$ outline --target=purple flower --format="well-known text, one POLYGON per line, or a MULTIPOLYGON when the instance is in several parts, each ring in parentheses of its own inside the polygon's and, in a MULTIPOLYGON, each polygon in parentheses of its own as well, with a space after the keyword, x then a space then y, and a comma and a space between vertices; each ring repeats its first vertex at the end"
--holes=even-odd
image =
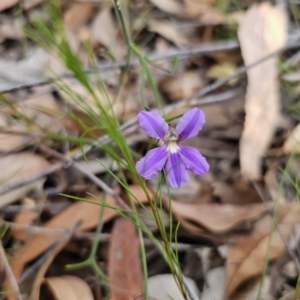
POLYGON ((164 168, 166 172, 168 182, 171 187, 176 188, 185 186, 189 180, 188 170, 196 175, 201 176, 205 175, 209 169, 209 165, 206 159, 199 152, 199 151, 191 147, 179 145, 180 141, 196 136, 205 123, 205 116, 203 111, 197 108, 193 108, 185 113, 180 119, 176 127, 177 128, 171 128, 158 112, 147 112, 143 111, 138 114, 138 120, 140 125, 147 134, 151 137, 162 140, 165 143, 160 147, 151 150, 141 159, 137 162, 136 167, 140 175, 146 179, 150 179, 164 168))

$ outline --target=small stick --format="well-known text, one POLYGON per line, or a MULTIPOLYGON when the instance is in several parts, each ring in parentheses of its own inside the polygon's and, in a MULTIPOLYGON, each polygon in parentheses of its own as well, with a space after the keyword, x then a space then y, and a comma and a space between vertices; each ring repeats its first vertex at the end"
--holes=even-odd
MULTIPOLYGON (((22 230, 26 231, 31 234, 44 234, 48 236, 55 235, 61 235, 66 234, 69 230, 58 228, 48 228, 37 226, 20 224, 12 222, 5 221, 4 223, 8 225, 12 229, 18 230, 22 230)), ((111 234, 107 233, 102 233, 98 236, 91 232, 79 232, 81 231, 73 233, 73 239, 81 241, 84 240, 92 242, 96 239, 100 242, 109 242, 111 239, 111 234)), ((186 250, 196 245, 176 242, 178 243, 171 243, 171 248, 179 250, 186 250)), ((150 238, 144 237, 144 242, 146 246, 150 246, 154 245, 152 240, 150 238)))
POLYGON ((13 273, 7 258, 3 246, 1 239, 0 241, 0 258, 4 265, 4 268, 6 273, 7 279, 10 283, 16 295, 18 300, 22 300, 23 298, 21 294, 19 286, 15 277, 13 273))
POLYGON ((7 185, 3 186, 0 190, 0 195, 2 195, 10 191, 27 185, 38 180, 59 170, 65 165, 61 161, 50 166, 41 172, 28 177, 27 178, 17 182, 7 185))
POLYGON ((118 195, 103 181, 85 168, 79 164, 73 161, 71 158, 56 151, 43 145, 40 145, 39 148, 43 151, 64 161, 69 164, 72 164, 73 167, 81 173, 87 177, 105 192, 113 197, 116 201, 122 208, 127 210, 131 210, 131 208, 126 204, 122 198, 118 195))
MULTIPOLYGON (((186 59, 198 55, 212 53, 217 51, 226 50, 233 50, 238 48, 239 44, 237 40, 232 40, 232 41, 213 43, 205 44, 200 46, 200 47, 188 49, 173 51, 164 55, 155 55, 149 57, 149 61, 154 62, 164 61, 169 60, 173 60, 174 58, 181 59, 186 59)), ((35 82, 16 85, 5 88, 3 88, 0 92, 1 93, 15 92, 16 91, 45 85, 50 84, 58 80, 65 78, 74 78, 74 73, 65 73, 58 76, 54 77, 37 80, 35 82)), ((103 64, 98 66, 97 69, 102 72, 110 71, 118 69, 123 68, 127 65, 127 62, 118 62, 116 63, 109 63, 103 64)), ((140 65, 139 60, 135 60, 130 63, 130 67, 136 67, 140 65)), ((88 74, 94 73, 94 68, 88 68, 84 71, 88 74)))

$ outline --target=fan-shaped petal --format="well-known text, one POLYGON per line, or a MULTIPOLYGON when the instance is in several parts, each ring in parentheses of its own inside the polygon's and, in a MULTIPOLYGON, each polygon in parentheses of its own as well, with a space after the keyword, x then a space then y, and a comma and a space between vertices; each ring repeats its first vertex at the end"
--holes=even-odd
POLYGON ((170 153, 170 155, 167 161, 166 168, 167 180, 170 186, 174 188, 179 188, 184 186, 188 183, 189 179, 189 175, 185 166, 179 154, 177 153, 170 153))
POLYGON ((198 133, 203 127, 205 123, 205 115, 204 113, 201 109, 197 108, 193 108, 185 113, 180 119, 176 127, 176 131, 179 137, 179 140, 183 140, 196 136, 198 133))
POLYGON ((164 147, 160 147, 150 150, 146 155, 146 156, 141 159, 136 163, 136 167, 139 174, 146 179, 150 179, 156 174, 162 170, 166 163, 167 157, 167 152, 166 147, 162 146, 164 147))
POLYGON ((191 147, 185 146, 180 146, 180 149, 179 154, 186 168, 196 175, 201 176, 205 175, 209 170, 209 165, 205 157, 203 157, 197 149, 191 147))
POLYGON ((166 122, 158 112, 149 112, 143 111, 139 113, 137 118, 142 129, 151 137, 159 139, 163 139, 169 128, 169 126, 166 122))

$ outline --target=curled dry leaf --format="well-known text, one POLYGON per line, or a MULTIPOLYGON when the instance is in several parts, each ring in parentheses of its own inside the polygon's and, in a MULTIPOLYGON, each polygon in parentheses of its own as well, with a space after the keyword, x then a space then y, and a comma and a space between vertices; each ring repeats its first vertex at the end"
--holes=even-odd
POLYGON ((46 94, 44 95, 38 96, 27 100, 23 102, 15 104, 14 109, 18 111, 20 115, 22 115, 29 119, 40 127, 47 129, 51 128, 52 131, 61 129, 62 125, 60 121, 63 117, 63 107, 56 100, 52 94, 46 94))
MULTIPOLYGON (((240 143, 240 154, 241 172, 246 178, 254 180, 261 178, 261 160, 272 139, 280 113, 279 93, 277 79, 276 56, 273 57, 255 67, 247 71, 248 83, 245 107, 246 117, 243 132, 240 143)), ((268 3, 264 3, 258 6, 253 6, 246 14, 242 22, 238 33, 245 65, 251 64, 284 46, 287 38, 287 27, 286 16, 283 9, 279 7, 272 6, 268 3)))
MULTIPOLYGON (((97 101, 98 101, 106 108, 108 113, 114 112, 114 114, 119 120, 126 115, 132 114, 136 109, 136 103, 133 103, 133 101, 127 101, 128 99, 121 98, 111 89, 108 90, 109 99, 117 99, 112 103, 110 103, 107 98, 106 94, 98 89, 94 91, 97 98, 96 102, 95 99, 87 90, 84 86, 77 82, 77 83, 72 80, 66 80, 65 82, 74 93, 83 99, 84 99, 91 109, 98 113, 99 111, 98 105, 97 101)), ((61 94, 65 101, 69 103, 73 106, 75 105, 77 111, 76 114, 77 116, 79 110, 82 112, 81 115, 86 115, 85 119, 89 118, 84 111, 81 105, 78 104, 73 101, 68 93, 64 91, 61 91, 61 94)), ((88 123, 94 122, 91 118, 88 123)))
POLYGON ((117 60, 123 58, 126 53, 125 47, 122 41, 118 37, 118 29, 116 24, 113 19, 111 12, 111 7, 104 8, 97 14, 92 23, 90 31, 92 36, 94 40, 106 47, 117 60))
POLYGON ((59 277, 50 277, 45 279, 45 283, 51 292, 55 300, 67 300, 65 299, 72 300, 93 300, 94 298, 92 292, 90 288, 86 282, 80 278, 73 276, 63 276, 59 277))
POLYGON ((9 152, 23 149, 23 148, 40 140, 44 134, 41 129, 47 130, 51 129, 51 131, 62 129, 64 124, 61 121, 63 117, 63 108, 54 98, 51 94, 46 94, 29 99, 23 102, 17 103, 5 111, 8 114, 12 114, 17 118, 30 120, 30 124, 18 124, 11 126, 5 126, 5 131, 7 132, 0 133, 0 152, 9 152))
POLYGON ((260 274, 263 270, 267 254, 269 259, 274 259, 281 256, 286 250, 286 245, 288 244, 294 229, 295 224, 299 223, 300 219, 299 208, 299 203, 293 203, 288 205, 282 205, 278 207, 277 223, 277 227, 272 233, 271 237, 269 236, 273 226, 271 216, 267 215, 256 223, 255 226, 250 234, 237 236, 229 245, 226 264, 226 291, 227 299, 233 299, 232 296, 238 287, 247 280, 260 274), (272 245, 268 251, 269 238, 272 245))
POLYGON ((156 33, 160 35, 180 48, 191 46, 191 41, 183 35, 181 34, 179 30, 175 28, 174 24, 168 21, 162 21, 154 19, 150 19, 148 23, 148 29, 151 31, 156 33))
POLYGON ((213 233, 219 234, 223 234, 237 227, 246 221, 250 221, 257 218, 265 213, 265 206, 261 203, 257 203, 246 205, 233 205, 227 204, 221 205, 213 203, 195 204, 189 204, 172 201, 172 209, 175 216, 187 221, 191 221, 198 224, 213 233))
MULTIPOLYGON (((6 156, 0 157, 0 170, 2 170, 0 173, 0 179, 1 187, 5 189, 8 186, 19 181, 24 180, 32 175, 36 174, 41 172, 49 166, 49 162, 41 156, 30 152, 21 152, 23 153, 11 154, 6 156)), ((29 192, 33 190, 41 190, 45 179, 40 179, 30 184, 20 188, 15 189, 6 193, 0 197, 0 207, 4 206, 21 198, 29 192)))
MULTIPOLYGON (((169 299, 184 300, 184 298, 181 293, 172 274, 162 274, 154 276, 153 276, 148 279, 149 291, 149 293, 150 299, 169 300, 169 299)), ((194 280, 191 279, 186 277, 185 280, 191 290, 193 290, 196 295, 200 294, 199 293, 197 286, 194 280)))
POLYGON ((139 242, 135 226, 129 221, 125 219, 118 219, 115 223, 112 233, 109 254, 109 261, 108 272, 111 286, 110 297, 111 300, 121 300, 142 299, 143 289, 143 278, 141 262, 139 250, 140 249, 139 242))
POLYGON ((213 3, 209 3, 206 1, 184 0, 185 5, 187 14, 193 18, 194 18, 200 21, 201 23, 209 25, 214 25, 221 24, 225 22, 225 19, 221 12, 219 11, 211 5, 213 3))
POLYGON ((161 10, 168 13, 180 16, 182 16, 185 14, 184 7, 179 1, 175 0, 150 0, 153 4, 161 10))
POLYGON ((13 6, 18 3, 18 0, 1 0, 0 5, 0 12, 13 6))
POLYGON ((34 139, 33 137, 28 134, 24 134, 19 132, 22 131, 22 126, 17 125, 15 126, 10 126, 5 128, 7 132, 8 133, 0 133, 0 152, 2 153, 6 153, 23 149, 27 146, 33 143, 34 139))
MULTIPOLYGON (((207 70, 206 74, 205 74, 207 78, 215 80, 219 80, 229 76, 233 74, 236 71, 237 65, 231 62, 223 62, 215 65, 214 65, 207 70)), ((237 79, 236 78, 229 81, 230 86, 231 85, 235 85, 237 83, 237 79)))
POLYGON ((195 71, 188 71, 183 73, 172 76, 164 77, 159 83, 160 90, 172 101, 178 101, 193 95, 201 89, 205 85, 205 81, 199 72, 195 71))
POLYGON ((79 30, 90 20, 94 12, 95 8, 94 4, 88 3, 73 3, 67 11, 65 12, 64 17, 64 23, 65 25, 69 30, 77 32, 79 30))
MULTIPOLYGON (((38 218, 39 214, 39 212, 33 210, 25 209, 26 210, 21 210, 16 216, 14 219, 14 223, 22 225, 30 225, 38 218)), ((18 230, 17 228, 14 229, 12 229, 12 236, 16 239, 18 239, 24 241, 30 237, 22 230, 18 230)))
POLYGON ((41 77, 41 74, 43 74, 45 66, 49 60, 50 56, 47 52, 40 48, 32 48, 24 59, 19 61, 0 59, 0 88, 7 88, 10 84, 7 82, 16 83, 30 83, 36 81, 39 76, 41 77))
MULTIPOLYGON (((33 285, 31 290, 30 299, 33 300, 39 300, 40 298, 40 288, 43 281, 46 273, 48 269, 56 257, 65 247, 71 239, 71 238, 75 231, 78 225, 79 224, 75 224, 69 231, 65 233, 59 241, 51 251, 50 255, 48 255, 42 265, 38 270, 34 279, 33 285)), ((11 300, 13 299, 8 299, 11 300)))
POLYGON ((206 275, 206 283, 204 286, 204 288, 201 300, 223 299, 225 283, 225 269, 222 265, 222 267, 214 268, 208 271, 206 275))
POLYGON ((214 181, 212 184, 214 191, 214 196, 220 197, 222 204, 234 204, 241 205, 253 203, 261 203, 261 198, 255 189, 251 184, 241 181, 236 180, 234 183, 229 184, 223 181, 214 181))
POLYGON ((6 39, 9 39, 18 40, 24 37, 23 26, 21 19, 22 18, 8 18, 10 19, 3 20, 1 21, 0 26, 0 40, 1 42, 6 39))
POLYGON ((289 135, 284 144, 283 147, 284 152, 288 154, 295 152, 299 153, 300 151, 300 122, 292 131, 289 135))

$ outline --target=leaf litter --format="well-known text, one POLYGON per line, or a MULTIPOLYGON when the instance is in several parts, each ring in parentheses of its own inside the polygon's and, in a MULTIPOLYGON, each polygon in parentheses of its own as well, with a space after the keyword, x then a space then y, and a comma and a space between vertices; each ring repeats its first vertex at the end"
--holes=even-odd
POLYGON ((17 284, 24 299, 146 299, 144 282, 148 281, 150 297, 157 299, 184 299, 154 239, 162 243, 160 228, 155 221, 148 195, 156 203, 163 226, 170 237, 170 247, 176 254, 192 299, 296 299, 300 295, 297 280, 299 273, 299 181, 299 85, 292 75, 299 73, 298 46, 281 51, 254 67, 239 71, 242 65, 248 66, 286 46, 293 34, 297 35, 298 14, 289 14, 282 6, 245 0, 235 3, 225 1, 157 0, 122 3, 123 21, 129 34, 124 33, 114 2, 80 1, 62 1, 62 24, 66 31, 59 42, 68 42, 84 67, 93 86, 93 94, 80 80, 71 77, 50 82, 44 87, 37 86, 40 79, 69 72, 55 49, 49 47, 45 50, 22 30, 23 25, 31 25, 40 16, 54 32, 60 26, 52 27, 48 1, 38 0, 15 1, 5 0, 0 2, 0 90, 14 87, 14 91, 1 95, 0 120, 0 190, 1 238, 9 268, 1 279, 7 299, 18 299, 17 284), (206 115, 206 123, 200 135, 186 141, 184 145, 196 148, 209 160, 210 172, 204 177, 192 176, 187 186, 181 189, 172 189, 158 178, 147 181, 146 191, 128 169, 126 160, 112 142, 108 148, 99 108, 102 104, 122 124, 128 126, 123 134, 136 162, 155 144, 136 126, 137 113, 147 110, 160 110, 171 123, 194 106, 200 107, 206 115), (78 269, 65 268, 85 261, 93 250, 96 267, 90 264, 78 269), (106 90, 91 69, 91 60, 99 64, 106 90), (138 58, 139 62, 127 69, 128 47, 131 47, 130 59, 138 58), (228 50, 224 45, 223 40, 237 41, 240 45, 228 50), (105 142, 85 153, 81 152, 100 138, 105 142), (77 167, 68 158, 80 155, 77 167), (148 62, 146 56, 162 58, 158 62, 148 62), (142 222, 139 228, 133 221, 137 216, 142 222), (127 178, 128 188, 118 182, 127 178), (142 269, 146 263, 148 271, 148 279, 142 269), (105 276, 94 273, 98 267, 105 276), (19 8, 27 17, 19 16, 19 8), (162 194, 155 192, 159 185, 162 194), (198 49, 201 54, 191 54, 198 49), (131 212, 133 202, 136 212, 131 212), (231 78, 238 71, 240 76, 231 78), (210 93, 203 92, 209 86, 210 93), (144 233, 138 230, 144 225, 144 233), (201 52, 207 46, 209 50, 201 52))

